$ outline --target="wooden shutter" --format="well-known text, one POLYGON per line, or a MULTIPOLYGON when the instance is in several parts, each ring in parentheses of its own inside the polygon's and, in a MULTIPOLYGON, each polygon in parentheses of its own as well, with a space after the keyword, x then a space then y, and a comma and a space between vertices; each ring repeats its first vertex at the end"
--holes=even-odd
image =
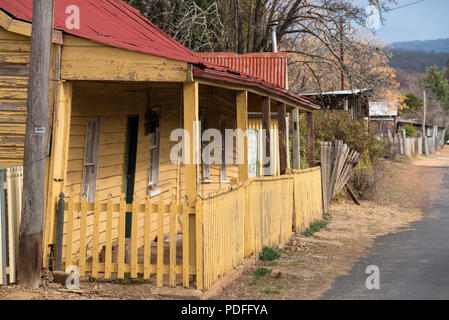
POLYGON ((88 202, 94 202, 95 198, 97 179, 98 163, 100 142, 101 120, 100 118, 89 118, 87 124, 85 146, 84 168, 83 177, 82 192, 82 196, 86 195, 88 202))

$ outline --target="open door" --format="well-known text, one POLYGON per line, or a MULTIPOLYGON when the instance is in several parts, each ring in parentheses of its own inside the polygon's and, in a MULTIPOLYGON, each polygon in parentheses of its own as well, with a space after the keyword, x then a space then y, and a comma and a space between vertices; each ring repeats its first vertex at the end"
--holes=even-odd
MULTIPOLYGON (((135 184, 136 160, 137 154, 137 141, 138 137, 139 117, 137 116, 129 116, 128 119, 127 138, 125 158, 124 186, 125 200, 127 204, 133 203, 135 184)), ((132 215, 131 211, 126 213, 126 217, 125 238, 131 238, 132 219, 132 215)))

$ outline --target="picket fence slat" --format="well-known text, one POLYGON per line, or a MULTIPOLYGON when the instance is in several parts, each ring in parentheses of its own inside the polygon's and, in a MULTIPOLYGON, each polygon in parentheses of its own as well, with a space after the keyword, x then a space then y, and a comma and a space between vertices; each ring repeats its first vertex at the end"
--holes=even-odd
POLYGON ((111 276, 112 251, 112 210, 113 204, 111 195, 108 196, 107 206, 106 227, 106 235, 105 256, 105 271, 104 275, 106 279, 109 279, 111 276))
POLYGON ((176 222, 177 212, 177 207, 172 198, 172 202, 170 206, 170 251, 169 249, 170 256, 169 260, 170 265, 169 282, 170 287, 176 287, 176 253, 177 245, 176 232, 177 226, 176 222))
POLYGON ((96 195, 96 199, 94 205, 94 219, 93 234, 92 267, 92 277, 96 277, 98 276, 99 268, 98 263, 99 265, 99 257, 100 253, 99 246, 99 230, 100 220, 101 206, 98 193, 96 195))
POLYGON ((6 212, 5 179, 6 177, 4 169, 0 169, 0 285, 6 284, 7 282, 6 268, 7 264, 7 246, 8 240, 7 242, 6 212))
POLYGON ((125 251, 125 233, 126 211, 126 205, 125 198, 124 194, 122 194, 120 200, 119 229, 118 240, 119 238, 118 249, 118 270, 117 277, 120 279, 124 279, 124 275, 125 251))

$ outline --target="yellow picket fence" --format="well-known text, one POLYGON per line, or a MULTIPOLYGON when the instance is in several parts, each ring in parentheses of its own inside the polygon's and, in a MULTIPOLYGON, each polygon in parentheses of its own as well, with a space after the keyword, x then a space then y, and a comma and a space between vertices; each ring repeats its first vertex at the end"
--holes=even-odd
POLYGON ((189 265, 189 233, 182 230, 189 230, 189 216, 194 208, 161 202, 152 205, 148 197, 143 204, 136 202, 127 205, 123 194, 119 203, 114 203, 112 199, 101 202, 97 194, 96 203, 88 203, 85 199, 80 202, 74 202, 72 197, 66 198, 64 206, 64 242, 63 257, 65 261, 65 268, 73 265, 79 267, 79 276, 85 276, 88 272, 92 278, 97 278, 101 273, 106 280, 115 277, 122 280, 127 275, 131 278, 142 277, 148 279, 155 274, 157 287, 168 285, 174 287, 181 279, 184 286, 188 288, 190 275, 196 274, 195 266, 189 265), (127 213, 131 216, 131 238, 125 238, 126 217, 127 213))
POLYGON ((80 276, 89 275, 97 279, 100 275, 107 279, 115 278, 122 279, 127 275, 131 278, 143 277, 147 279, 155 275, 157 286, 175 286, 181 283, 187 288, 192 282, 191 276, 196 275, 196 288, 202 290, 209 289, 218 279, 241 263, 245 257, 259 254, 264 246, 274 246, 288 242, 294 228, 299 232, 322 217, 321 184, 320 167, 306 170, 292 171, 281 177, 256 177, 233 187, 227 191, 213 194, 205 198, 198 198, 194 204, 189 205, 166 204, 162 202, 153 205, 148 197, 143 205, 137 201, 128 205, 122 196, 118 204, 110 198, 105 201, 98 200, 94 203, 75 202, 71 196, 65 199, 64 207, 62 258, 66 268, 73 265, 78 267, 80 276), (126 215, 131 215, 131 235, 129 239, 125 239, 126 215))
POLYGON ((309 227, 311 223, 322 219, 323 209, 321 172, 320 167, 302 170, 291 170, 294 177, 294 204, 295 208, 294 223, 295 230, 298 232, 302 232, 309 227))
POLYGON ((225 192, 218 193, 197 201, 197 213, 197 231, 201 233, 202 243, 202 259, 197 260, 202 265, 197 274, 197 280, 201 278, 198 289, 208 289, 222 276, 241 263, 245 257, 253 254, 257 256, 264 246, 275 246, 287 242, 291 236, 293 226, 299 231, 309 226, 311 222, 320 219, 322 215, 321 172, 319 167, 313 169, 294 171, 285 176, 275 177, 252 178, 244 183, 236 186, 225 192))
POLYGON ((22 207, 23 175, 23 167, 13 167, 5 170, 0 168, 0 284, 12 283, 16 283, 16 276, 18 253, 19 230, 22 207))

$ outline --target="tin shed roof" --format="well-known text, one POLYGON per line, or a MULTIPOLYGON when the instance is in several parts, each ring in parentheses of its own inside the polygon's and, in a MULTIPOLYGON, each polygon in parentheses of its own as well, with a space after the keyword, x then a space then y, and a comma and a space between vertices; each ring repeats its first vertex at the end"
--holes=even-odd
POLYGON ((244 73, 286 89, 288 88, 288 82, 287 53, 252 53, 240 55, 235 53, 221 53, 197 53, 200 57, 209 62, 226 67, 238 72, 244 73))
MULTIPOLYGON (((54 21, 55 29, 77 36, 112 46, 162 57, 174 60, 196 63, 201 63, 202 59, 158 28, 142 15, 138 11, 121 0, 55 0, 54 21), (80 29, 69 29, 66 24, 66 20, 71 15, 66 13, 66 8, 75 4, 80 10, 80 29)), ((32 8, 33 0, 0 0, 0 7, 15 18, 28 22, 32 22, 32 8)))

